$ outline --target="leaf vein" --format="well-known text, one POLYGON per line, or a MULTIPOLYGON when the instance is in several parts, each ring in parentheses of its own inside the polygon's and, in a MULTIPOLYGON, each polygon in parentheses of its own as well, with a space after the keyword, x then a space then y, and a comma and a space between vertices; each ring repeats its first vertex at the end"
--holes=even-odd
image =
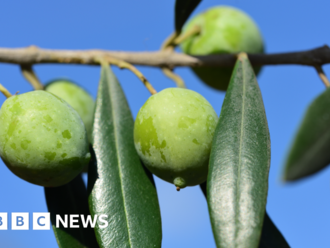
MULTIPOLYGON (((242 150, 243 142, 242 142, 244 134, 244 123, 245 107, 245 103, 246 85, 245 87, 246 81, 245 83, 246 78, 244 72, 244 63, 242 63, 242 78, 243 82, 242 103, 241 125, 240 132, 239 156, 238 167, 238 171, 236 189, 236 197, 235 212, 236 212, 235 216, 236 216, 235 220, 236 226, 238 225, 239 221, 239 207, 238 209, 239 202, 238 204, 239 198, 239 186, 241 177, 242 159, 242 150)), ((236 228, 235 234, 235 238, 237 238, 238 234, 238 229, 236 228)))
MULTIPOLYGON (((125 214, 125 218, 127 227, 127 231, 128 235, 129 246, 132 247, 130 230, 129 227, 128 216, 126 206, 124 190, 123 182, 122 178, 121 161, 120 156, 118 152, 118 147, 119 143, 117 135, 117 125, 115 121, 114 114, 115 109, 114 107, 113 96, 112 96, 110 88, 108 87, 110 98, 111 103, 112 107, 112 111, 111 111, 113 123, 114 133, 114 139, 116 146, 115 146, 119 172, 119 177, 121 185, 122 197, 124 210, 125 214)), ((109 71, 107 71, 108 73, 106 74, 108 78, 108 81, 110 81, 110 76, 109 71)))

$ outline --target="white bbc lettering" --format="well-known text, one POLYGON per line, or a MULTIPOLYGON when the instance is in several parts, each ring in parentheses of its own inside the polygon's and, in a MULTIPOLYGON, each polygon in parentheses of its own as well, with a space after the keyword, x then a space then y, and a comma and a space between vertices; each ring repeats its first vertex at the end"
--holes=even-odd
POLYGON ((11 214, 11 226, 12 230, 29 230, 29 213, 20 213, 16 212, 11 214))
POLYGON ((33 213, 33 230, 50 230, 50 213, 48 212, 41 213, 43 212, 39 213, 33 213))
MULTIPOLYGON (((60 226, 67 228, 80 228, 80 223, 79 218, 80 216, 82 227, 85 228, 93 228, 97 225, 102 229, 106 228, 109 224, 107 220, 108 216, 104 214, 91 216, 92 215, 84 215, 72 214, 70 215, 66 214, 64 215, 56 215, 56 228, 60 228, 60 226)), ((34 212, 33 215, 32 222, 33 230, 50 230, 51 223, 50 218, 50 212, 34 212)), ((16 212, 11 214, 11 230, 29 230, 29 213, 20 213, 16 212)), ((8 213, 4 212, 0 212, 0 230, 8 230, 8 213)))
MULTIPOLYGON (((107 227, 108 225, 108 221, 106 220, 108 216, 104 214, 100 215, 101 216, 95 215, 92 219, 92 215, 83 216, 85 215, 80 215, 82 226, 83 228, 87 228, 89 227, 94 228, 96 225, 98 220, 102 224, 98 226, 102 229, 107 227)), ((79 215, 77 214, 71 214, 73 215, 69 215, 69 219, 68 215, 64 215, 64 220, 60 215, 56 215, 56 228, 60 228, 60 224, 65 228, 80 228, 79 221, 79 215)))
POLYGON ((79 225, 77 225, 73 224, 79 222, 79 220, 77 219, 73 219, 75 218, 79 218, 79 215, 70 215, 70 228, 79 228, 79 225))
POLYGON ((0 212, 0 230, 7 230, 8 228, 8 213, 4 212, 0 212))
POLYGON ((107 218, 108 216, 104 214, 103 214, 99 216, 99 221, 103 223, 103 225, 99 225, 100 228, 103 229, 107 227, 108 225, 108 221, 107 221, 103 218, 107 218))
POLYGON ((60 221, 61 223, 64 228, 68 228, 68 215, 64 215, 64 220, 62 219, 60 215, 56 215, 56 228, 60 228, 60 221))
POLYGON ((88 215, 85 221, 85 216, 83 215, 81 215, 82 224, 84 228, 87 228, 89 226, 93 228, 95 227, 97 219, 97 215, 94 215, 94 219, 92 221, 91 215, 88 215))

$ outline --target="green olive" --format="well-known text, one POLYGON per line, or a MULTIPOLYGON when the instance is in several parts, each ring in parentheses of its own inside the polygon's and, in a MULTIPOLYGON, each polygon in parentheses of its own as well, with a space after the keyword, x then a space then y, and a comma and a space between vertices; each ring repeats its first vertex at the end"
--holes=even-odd
POLYGON ((5 101, 0 110, 0 156, 9 169, 17 176, 31 183, 43 186, 56 187, 67 183, 77 176, 88 163, 90 159, 89 146, 85 127, 78 113, 63 100, 56 96, 45 91, 35 91, 13 96, 5 101))
POLYGON ((54 80, 49 83, 45 85, 45 90, 61 98, 66 101, 69 105, 77 111, 83 121, 86 128, 89 141, 91 140, 91 135, 93 122, 94 108, 94 101, 91 95, 81 87, 74 83, 68 80, 64 79, 57 79, 59 80, 54 80))
MULTIPOLYGON (((184 26, 183 33, 184 34, 196 26, 200 27, 201 31, 198 35, 193 36, 184 41, 181 45, 182 51, 187 54, 194 55, 230 54, 242 52, 251 53, 264 53, 264 43, 260 32, 255 22, 245 13, 235 8, 223 6, 217 6, 219 7, 214 7, 194 17, 184 26)), ((216 89, 224 91, 227 89, 233 68, 225 68, 207 67, 199 68, 197 67, 192 69, 198 77, 206 84, 216 89)), ((256 74, 260 71, 260 67, 254 67, 256 74)))
POLYGON ((197 185, 205 181, 208 173, 208 163, 212 140, 218 117, 210 103, 201 95, 191 90, 176 88, 168 88, 150 97, 139 111, 135 121, 134 130, 134 141, 136 149, 145 166, 154 174, 164 180, 174 184, 180 188, 197 185))

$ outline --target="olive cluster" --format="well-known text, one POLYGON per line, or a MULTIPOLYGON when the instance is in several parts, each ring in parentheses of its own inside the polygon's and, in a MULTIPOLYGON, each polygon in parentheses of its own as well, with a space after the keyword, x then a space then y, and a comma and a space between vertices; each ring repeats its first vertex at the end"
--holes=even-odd
POLYGON ((45 86, 45 91, 41 90, 34 91, 10 97, 5 101, 0 110, 0 156, 9 169, 17 176, 31 183, 43 186, 52 187, 60 186, 67 183, 77 176, 88 163, 90 159, 89 145, 88 138, 90 135, 93 119, 94 101, 90 95, 79 86, 71 82, 64 80, 56 80, 45 86))
MULTIPOLYGON (((55 80, 45 85, 45 91, 35 91, 13 96, 6 100, 0 110, 0 155, 3 161, 14 174, 31 183, 43 186, 53 187, 66 184, 79 174, 88 164, 91 156, 89 150, 93 121, 94 101, 90 95, 75 83, 65 80, 55 80)), ((141 108, 136 118, 134 129, 134 141, 137 152, 147 168, 153 173, 162 179, 174 184, 178 189, 199 184, 206 180, 208 171, 208 163, 214 131, 218 120, 218 116, 208 101, 201 95, 188 89, 168 88, 150 97, 141 108)), ((183 35, 195 27, 199 27, 200 32, 184 40, 181 45, 183 52, 192 55, 206 55, 244 52, 251 53, 264 53, 264 47, 261 35, 256 25, 251 18, 239 10, 229 7, 219 6, 198 15, 184 26, 183 35)), ((226 90, 230 80, 232 68, 203 68, 193 68, 197 76, 208 85, 219 90, 226 90)), ((261 69, 255 68, 257 72, 261 69)))

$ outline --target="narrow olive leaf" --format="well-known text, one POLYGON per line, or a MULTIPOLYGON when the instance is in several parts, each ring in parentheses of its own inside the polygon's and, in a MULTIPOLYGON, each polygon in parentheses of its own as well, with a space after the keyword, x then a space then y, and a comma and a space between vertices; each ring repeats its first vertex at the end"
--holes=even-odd
MULTIPOLYGON (((290 248, 290 247, 285 239, 281 233, 271 219, 267 213, 266 211, 265 214, 263 223, 261 236, 259 246, 259 248, 290 248)), ((207 197, 207 191, 206 182, 205 182, 200 185, 200 187, 205 197, 206 199, 207 197)))
POLYGON ((260 248, 290 248, 289 244, 287 242, 281 233, 266 212, 265 214, 262 231, 259 247, 260 248))
POLYGON ((190 15, 198 5, 201 1, 202 0, 176 0, 175 7, 175 31, 176 29, 177 33, 180 33, 183 26, 186 21, 190 15))
POLYGON ((89 198, 89 205, 92 215, 106 215, 109 226, 104 227, 103 223, 99 222, 95 229, 97 239, 100 247, 161 247, 162 234, 161 229, 161 219, 157 193, 152 178, 144 168, 141 163, 134 146, 133 135, 133 128, 134 122, 127 102, 123 92, 116 78, 107 63, 102 64, 101 76, 96 103, 93 131, 93 144, 95 163, 89 166, 89 170, 88 189, 90 193, 89 198))
POLYGON ((294 141, 289 153, 285 167, 284 174, 284 181, 290 181, 300 179, 313 174, 325 168, 330 162, 330 107, 330 88, 329 88, 315 99, 308 108, 294 141))
POLYGON ((51 219, 52 227, 59 247, 64 248, 97 248, 98 246, 93 228, 89 225, 85 229, 84 225, 90 216, 88 204, 88 200, 87 191, 81 175, 78 175, 74 180, 63 186, 51 188, 47 187, 44 188, 46 200, 51 219), (79 226, 79 228, 69 228, 70 219, 69 215, 75 220, 74 225, 79 226))
POLYGON ((261 94, 257 81, 246 54, 242 53, 238 57, 223 104, 218 124, 216 128, 211 151, 207 184, 208 204, 212 227, 217 247, 232 248, 230 247, 251 248, 258 247, 265 211, 268 187, 268 177, 270 162, 270 139, 267 121, 261 94))
POLYGON ((200 188, 202 191, 206 199, 207 199, 207 186, 205 181, 204 183, 200 184, 200 188))

